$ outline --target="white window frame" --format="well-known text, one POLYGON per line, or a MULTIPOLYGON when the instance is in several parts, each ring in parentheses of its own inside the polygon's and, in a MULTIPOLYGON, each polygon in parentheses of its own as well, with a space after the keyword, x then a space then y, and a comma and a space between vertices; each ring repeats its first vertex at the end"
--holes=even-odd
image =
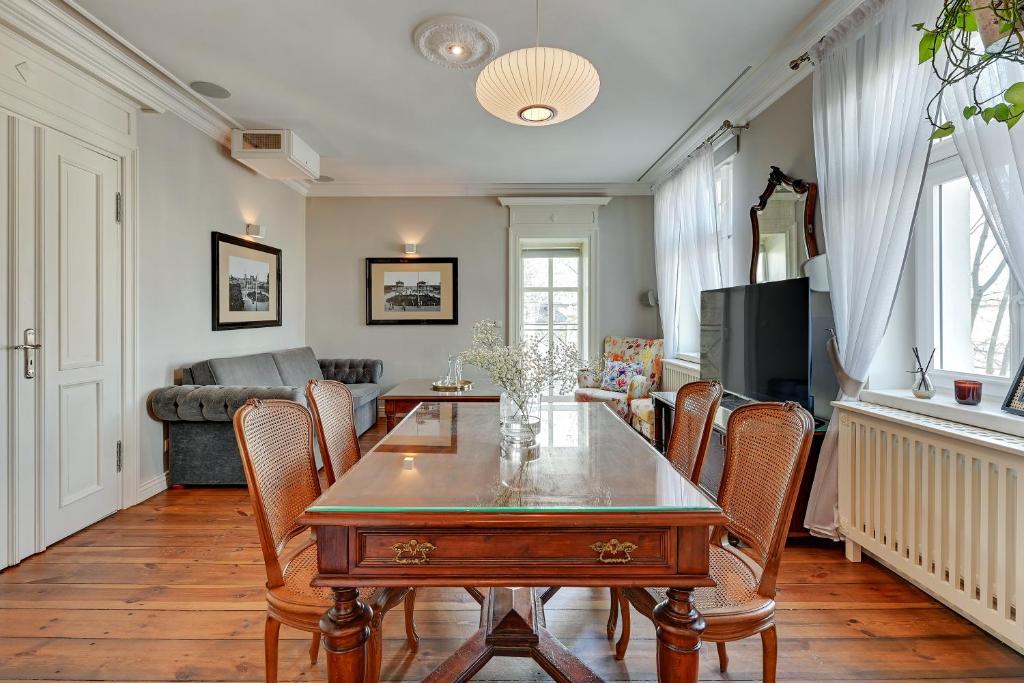
MULTIPOLYGON (((923 354, 930 353, 933 347, 939 355, 939 320, 940 292, 939 241, 936 237, 936 220, 940 218, 934 190, 937 185, 964 177, 966 173, 953 145, 937 145, 933 146, 932 160, 927 167, 914 232, 916 309, 915 314, 915 333, 916 343, 923 354)), ((936 388, 952 392, 954 379, 973 379, 983 382, 985 399, 1001 400, 1011 385, 1017 366, 1014 360, 1020 357, 1021 349, 1011 348, 1010 377, 1005 377, 940 369, 934 361, 929 374, 936 388)), ((1019 296, 1010 304, 1018 306, 1018 344, 1024 342, 1024 308, 1019 296)))
POLYGON ((580 312, 584 348, 580 349, 582 355, 589 357, 602 352, 599 334, 600 325, 598 311, 599 289, 598 267, 599 261, 599 238, 598 209, 611 201, 611 197, 581 197, 577 198, 555 197, 500 197, 499 201, 510 208, 508 267, 508 340, 514 344, 520 342, 522 300, 521 293, 521 266, 523 248, 535 248, 544 241, 555 246, 574 245, 580 249, 582 283, 580 312))
POLYGON ((549 303, 547 330, 549 337, 549 349, 555 337, 555 325, 553 320, 555 308, 554 294, 570 292, 576 293, 576 300, 578 320, 576 326, 578 330, 575 345, 579 350, 587 345, 586 337, 587 333, 585 303, 585 280, 586 272, 583 267, 584 263, 582 255, 583 246, 579 241, 559 242, 545 238, 534 240, 520 239, 520 269, 522 268, 525 253, 532 251, 557 250, 573 251, 579 254, 579 266, 577 274, 577 285, 573 287, 554 286, 554 264, 552 259, 547 258, 548 277, 548 285, 544 287, 524 286, 519 287, 520 305, 520 312, 524 293, 543 293, 547 295, 549 303))

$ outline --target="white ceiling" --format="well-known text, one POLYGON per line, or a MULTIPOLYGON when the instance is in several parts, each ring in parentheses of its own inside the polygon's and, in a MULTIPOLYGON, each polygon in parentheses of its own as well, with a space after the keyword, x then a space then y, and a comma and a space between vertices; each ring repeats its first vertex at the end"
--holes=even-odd
POLYGON ((79 5, 184 82, 206 79, 226 87, 234 96, 213 103, 248 127, 292 128, 323 156, 323 172, 343 182, 404 185, 456 183, 626 183, 635 181, 747 66, 759 65, 815 8, 820 0, 546 0, 542 5, 542 43, 578 52, 593 62, 601 77, 601 92, 592 107, 573 119, 550 127, 524 128, 495 119, 477 104, 473 90, 478 70, 449 70, 422 59, 411 42, 412 29, 425 18, 441 14, 459 14, 481 21, 497 33, 500 53, 533 44, 534 4, 531 0, 290 0, 79 0, 79 5))

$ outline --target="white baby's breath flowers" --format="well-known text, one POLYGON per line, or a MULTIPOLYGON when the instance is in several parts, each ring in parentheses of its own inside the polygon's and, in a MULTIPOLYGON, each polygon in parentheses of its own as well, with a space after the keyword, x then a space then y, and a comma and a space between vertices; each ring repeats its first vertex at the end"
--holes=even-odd
POLYGON ((480 368, 488 374, 491 382, 502 389, 516 405, 521 414, 525 414, 530 401, 538 397, 551 386, 565 393, 576 385, 578 371, 592 368, 593 364, 584 359, 575 345, 556 339, 549 349, 547 345, 537 345, 526 339, 511 345, 505 344, 495 320, 481 320, 474 325, 471 347, 459 355, 463 362, 480 368))

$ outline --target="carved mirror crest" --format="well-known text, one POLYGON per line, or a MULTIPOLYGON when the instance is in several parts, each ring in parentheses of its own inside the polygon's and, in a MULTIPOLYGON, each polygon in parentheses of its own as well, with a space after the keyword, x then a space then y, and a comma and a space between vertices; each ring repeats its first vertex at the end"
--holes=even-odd
POLYGON ((777 167, 772 165, 768 185, 750 211, 752 227, 752 254, 750 270, 750 284, 800 277, 803 275, 802 266, 807 260, 820 254, 815 224, 817 184, 788 176, 777 167))

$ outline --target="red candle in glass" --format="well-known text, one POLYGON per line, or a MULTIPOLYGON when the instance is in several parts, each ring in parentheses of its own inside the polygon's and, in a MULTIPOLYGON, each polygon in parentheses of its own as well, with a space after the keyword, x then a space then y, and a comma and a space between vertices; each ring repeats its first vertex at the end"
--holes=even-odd
POLYGON ((955 398, 958 403, 965 405, 977 405, 980 403, 982 394, 982 382, 973 380, 954 380, 954 388, 955 398))

